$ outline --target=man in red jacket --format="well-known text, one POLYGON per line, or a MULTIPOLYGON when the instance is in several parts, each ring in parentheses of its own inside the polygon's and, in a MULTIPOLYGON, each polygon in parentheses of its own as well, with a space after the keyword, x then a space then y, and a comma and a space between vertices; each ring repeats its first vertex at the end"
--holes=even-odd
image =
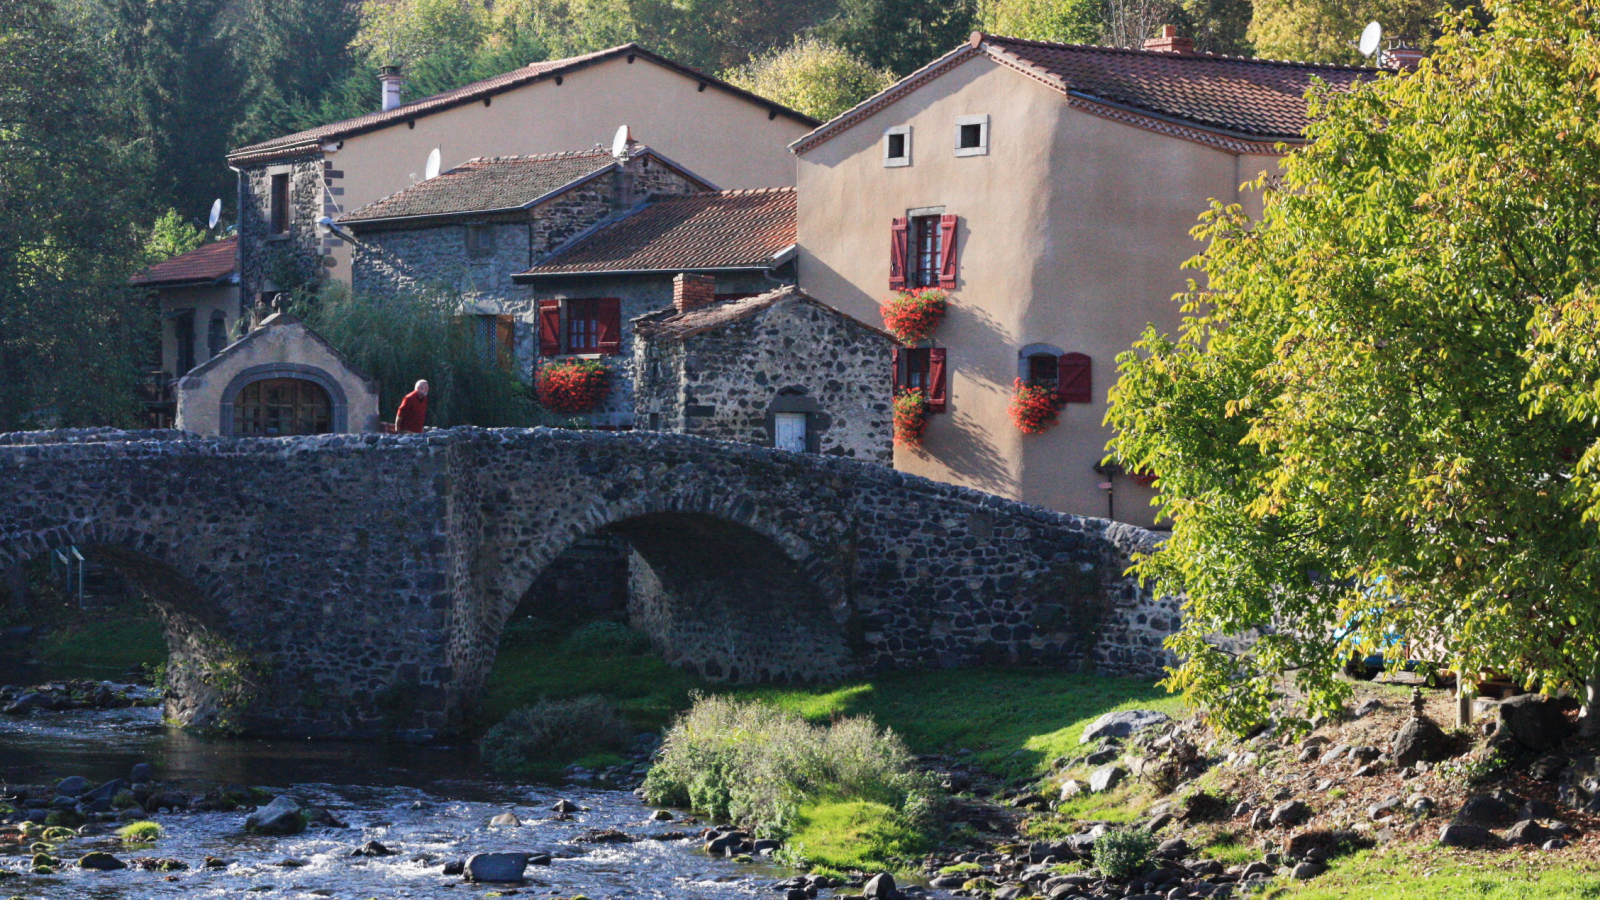
POLYGON ((412 391, 403 398, 399 406, 395 422, 395 432, 421 433, 424 429, 429 387, 427 380, 419 380, 412 391))

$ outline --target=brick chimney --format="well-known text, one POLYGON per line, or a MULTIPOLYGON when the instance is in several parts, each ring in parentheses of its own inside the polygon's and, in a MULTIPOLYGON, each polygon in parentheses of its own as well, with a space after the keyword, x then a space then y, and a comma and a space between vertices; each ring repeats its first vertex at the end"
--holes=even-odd
POLYGON ((1390 47, 1382 53, 1382 66, 1400 71, 1413 70, 1419 66, 1421 61, 1426 55, 1422 49, 1401 38, 1391 43, 1390 47))
POLYGON ((715 299, 715 276, 702 274, 680 273, 673 279, 673 301, 675 309, 680 313, 712 303, 715 299))
POLYGON ((399 107, 402 103, 402 94, 405 81, 398 66, 388 65, 380 68, 379 80, 381 87, 381 110, 385 111, 399 107))
POLYGON ((1193 41, 1188 38, 1178 37, 1176 25, 1163 25, 1161 37, 1149 38, 1144 41, 1143 49, 1149 51, 1178 54, 1189 54, 1194 52, 1193 41))

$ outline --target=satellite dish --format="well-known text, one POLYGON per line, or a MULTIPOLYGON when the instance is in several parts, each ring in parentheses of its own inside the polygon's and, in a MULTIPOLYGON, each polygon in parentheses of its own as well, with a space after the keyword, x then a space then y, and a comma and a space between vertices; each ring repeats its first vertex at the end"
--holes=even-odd
POLYGON ((431 180, 439 175, 441 166, 441 154, 440 149, 436 147, 430 153, 427 160, 425 171, 425 180, 431 180))
POLYGON ((216 198, 210 208, 208 223, 208 229, 215 229, 220 219, 222 208, 222 202, 220 198, 216 198))
POLYGON ((631 133, 629 127, 626 124, 619 126, 615 134, 612 146, 611 154, 617 158, 621 158, 625 156, 627 152, 628 146, 631 141, 631 133))
POLYGON ((1363 56, 1371 57, 1378 51, 1382 36, 1382 28, 1379 22, 1373 21, 1365 27, 1359 40, 1358 49, 1363 56))

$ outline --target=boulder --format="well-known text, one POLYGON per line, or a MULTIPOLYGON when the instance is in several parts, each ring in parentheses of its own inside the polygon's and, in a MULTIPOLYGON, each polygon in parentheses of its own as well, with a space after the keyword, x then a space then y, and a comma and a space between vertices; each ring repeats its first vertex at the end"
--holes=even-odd
POLYGON ((1062 783, 1059 798, 1062 801, 1067 801, 1088 791, 1088 786, 1085 782, 1075 779, 1068 779, 1062 783))
POLYGON ((1491 794, 1477 794, 1468 797, 1463 803, 1452 821, 1457 824, 1487 827, 1501 827, 1515 820, 1515 812, 1513 806, 1501 798, 1491 794))
POLYGON ((245 830, 259 833, 280 835, 297 834, 304 830, 306 824, 299 804, 289 797, 279 796, 267 805, 250 814, 245 821, 245 830))
POLYGON ((1459 824, 1451 824, 1442 827, 1438 841, 1441 846, 1469 849, 1484 849, 1503 846, 1503 841, 1486 828, 1477 825, 1459 824))
POLYGON ((570 814, 579 811, 580 808, 575 804, 565 799, 560 799, 552 806, 552 810, 559 814, 570 814))
POLYGON ((463 875, 467 881, 487 883, 514 883, 521 882, 528 863, 529 854, 520 852, 490 852, 473 854, 466 859, 463 869, 463 875))
POLYGON ((1080 744, 1090 743, 1103 737, 1124 738, 1151 727, 1162 725, 1171 720, 1166 714, 1150 710, 1129 710, 1105 714, 1099 718, 1086 729, 1080 737, 1080 744))
POLYGON ((133 766, 131 772, 129 780, 133 783, 141 783, 153 781, 155 777, 155 771, 152 765, 145 763, 138 763, 133 766))
POLYGON ((79 797, 90 789, 91 783, 85 778, 81 776, 71 776, 62 780, 56 787, 57 793, 62 796, 74 798, 79 797))
POLYGON ((110 802, 120 793, 127 789, 128 783, 120 779, 113 779, 83 794, 85 800, 102 800, 110 802))
POLYGON ((1300 800, 1290 800, 1275 806, 1269 818, 1269 824, 1273 826, 1295 826, 1303 823, 1311 817, 1311 810, 1305 802, 1300 800))
POLYGON ((1525 819, 1511 826, 1504 834, 1504 839, 1508 844, 1515 845, 1523 844, 1532 845, 1540 845, 1557 837, 1555 832, 1545 827, 1535 820, 1525 819))
POLYGON ((1292 878, 1299 880, 1308 880, 1317 876, 1326 871, 1326 867, 1320 863, 1309 861, 1305 861, 1298 864, 1292 869, 1291 874, 1292 878))
POLYGON ((1559 810, 1556 805, 1548 801, 1536 798, 1529 800, 1523 804, 1519 812, 1519 819, 1555 819, 1559 814, 1559 810))
POLYGON ((144 805, 145 810, 152 813, 162 810, 168 809, 176 811, 180 811, 188 809, 190 805, 190 799, 188 795, 178 792, 160 792, 150 795, 144 805))
POLYGON ((866 881, 862 890, 862 896, 870 900, 896 900, 900 895, 893 877, 888 873, 880 873, 873 876, 866 881))
POLYGON ((89 853, 80 858, 77 864, 80 868, 101 871, 113 871, 127 868, 126 864, 108 853, 98 851, 89 853))
POLYGON ((395 853, 377 840, 370 840, 351 852, 351 857, 386 857, 395 853))
POLYGON ((1449 740, 1442 730, 1430 720, 1423 718, 1412 718, 1402 726, 1394 739, 1392 753, 1396 767, 1408 767, 1420 761, 1436 762, 1449 757, 1449 740))
POLYGON ((1552 750, 1568 737, 1574 726, 1558 704, 1546 700, 1541 694, 1524 694, 1502 701, 1498 706, 1501 725, 1516 743, 1531 751, 1542 753, 1552 750))
POLYGON ((1092 793, 1099 793, 1111 790, 1120 784, 1129 774, 1127 769, 1115 764, 1108 764, 1097 769, 1090 775, 1089 786, 1092 793))
POLYGON ((509 811, 495 816, 489 821, 489 827, 517 827, 522 825, 521 820, 512 812, 509 811))
POLYGON ((1592 812, 1600 811, 1600 760, 1593 756, 1584 756, 1576 759, 1559 773, 1559 798, 1561 803, 1571 808, 1592 812))

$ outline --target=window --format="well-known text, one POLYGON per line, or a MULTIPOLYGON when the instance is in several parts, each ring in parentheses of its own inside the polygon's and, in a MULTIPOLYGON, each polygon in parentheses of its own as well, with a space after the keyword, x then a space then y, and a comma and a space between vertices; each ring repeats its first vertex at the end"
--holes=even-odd
POLYGON ((988 115, 958 116, 955 121, 955 156, 962 157, 986 155, 988 151, 989 119, 988 115))
POLYGON ((493 255, 495 251, 495 231, 492 225, 468 225, 466 229, 466 246, 468 258, 485 258, 493 255))
POLYGON ((1030 384, 1047 387, 1055 392, 1060 403, 1093 403, 1091 358, 1081 353, 1068 353, 1051 344, 1028 344, 1019 351, 1018 376, 1030 384))
POLYGON ((1048 388, 1053 391, 1058 387, 1058 358, 1055 354, 1045 353, 1036 353, 1027 357, 1027 373, 1026 380, 1029 384, 1048 388))
POLYGON ((290 228, 289 173, 271 174, 270 195, 270 230, 273 235, 287 234, 290 228))
POLYGON ((484 361, 508 370, 513 369, 515 361, 515 317, 507 315, 479 315, 474 317, 476 321, 475 343, 484 361))
POLYGON ((583 298, 566 300, 547 299, 538 301, 540 356, 551 357, 566 354, 616 354, 621 352, 621 308, 619 298, 583 298))
POLYGON ((946 412, 946 348, 895 348, 894 353, 894 368, 893 391, 897 395, 903 390, 923 390, 930 412, 946 412))
POLYGON ((940 215, 929 215, 912 218, 912 248, 909 287, 926 287, 937 286, 940 267, 940 215))
POLYGON ((888 129, 884 132, 883 147, 883 166, 888 167, 902 167, 911 165, 911 126, 896 126, 888 129))
POLYGON ((323 434, 331 431, 331 404, 325 389, 310 381, 292 378, 274 378, 250 383, 240 393, 234 408, 234 434, 265 436, 323 434))
POLYGON ((226 318, 224 313, 218 309, 211 313, 207 334, 208 356, 213 358, 220 353, 227 343, 226 336, 226 318))
POLYGON ((774 416, 774 445, 776 449, 800 453, 807 452, 807 414, 803 412, 776 412, 774 416))
POLYGON ((193 310, 184 310, 176 315, 173 322, 176 349, 175 370, 173 374, 177 377, 181 377, 196 366, 196 359, 194 346, 196 334, 193 310))

